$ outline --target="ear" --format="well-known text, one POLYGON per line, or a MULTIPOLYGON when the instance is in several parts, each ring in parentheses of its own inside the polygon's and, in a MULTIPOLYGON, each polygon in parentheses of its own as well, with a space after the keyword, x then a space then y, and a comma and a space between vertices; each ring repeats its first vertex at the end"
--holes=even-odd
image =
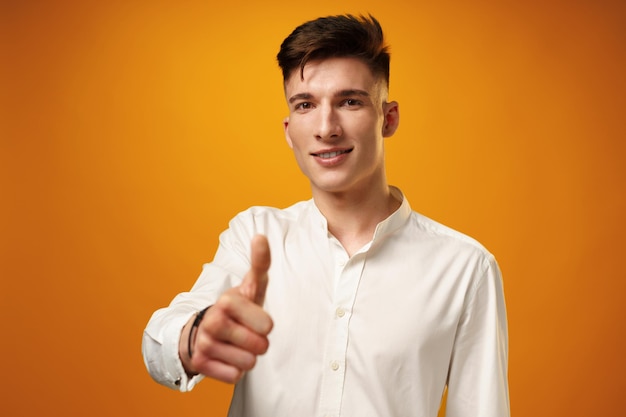
POLYGON ((288 126, 289 124, 289 117, 287 117, 283 120, 283 124, 285 135, 285 137, 289 147, 293 149, 293 144, 289 134, 288 126))
POLYGON ((384 121, 382 133, 384 137, 388 137, 392 136, 395 132, 399 125, 399 106, 397 102, 393 101, 388 103, 384 103, 383 106, 384 121))

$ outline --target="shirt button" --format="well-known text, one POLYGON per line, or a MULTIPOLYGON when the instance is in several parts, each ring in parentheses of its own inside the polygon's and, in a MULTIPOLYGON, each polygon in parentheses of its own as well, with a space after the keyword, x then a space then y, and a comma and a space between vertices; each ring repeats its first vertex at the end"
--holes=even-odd
POLYGON ((336 309, 336 316, 340 318, 344 317, 345 313, 346 313, 344 309, 340 307, 336 309))
POLYGON ((333 361, 332 363, 331 361, 331 368, 333 371, 337 371, 338 370, 340 366, 338 362, 337 361, 333 361))

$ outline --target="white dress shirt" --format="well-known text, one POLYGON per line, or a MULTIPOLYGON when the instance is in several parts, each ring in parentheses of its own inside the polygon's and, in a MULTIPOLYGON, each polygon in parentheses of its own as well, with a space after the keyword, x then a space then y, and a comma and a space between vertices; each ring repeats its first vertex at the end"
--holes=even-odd
POLYGON ((229 417, 340 417, 436 417, 444 390, 448 386, 447 417, 505 417, 510 415, 507 378, 508 344, 505 306, 500 272, 494 257, 475 240, 414 212, 398 189, 391 189, 402 202, 398 210, 378 225, 371 241, 351 257, 328 231, 326 221, 312 200, 300 202, 286 209, 254 207, 236 216, 220 237, 220 244, 213 262, 204 265, 202 273, 190 292, 178 294, 168 307, 155 312, 144 333, 143 350, 146 365, 153 378, 166 386, 183 391, 191 390, 203 376, 187 377, 177 354, 181 328, 196 311, 212 304, 227 288, 238 285, 249 268, 250 240, 257 233, 266 235, 270 244, 272 261, 264 307, 274 320, 268 352, 258 358, 256 366, 235 386, 229 417))

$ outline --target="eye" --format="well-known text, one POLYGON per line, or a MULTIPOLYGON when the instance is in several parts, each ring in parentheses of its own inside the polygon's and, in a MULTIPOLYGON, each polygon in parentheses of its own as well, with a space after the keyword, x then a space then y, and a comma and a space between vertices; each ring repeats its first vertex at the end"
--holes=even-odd
POLYGON ((304 111, 314 108, 311 102, 299 102, 301 103, 297 103, 294 108, 295 110, 304 111))
POLYGON ((363 103, 362 101, 357 99, 350 98, 345 100, 344 100, 342 104, 347 107, 359 107, 363 105, 363 103))

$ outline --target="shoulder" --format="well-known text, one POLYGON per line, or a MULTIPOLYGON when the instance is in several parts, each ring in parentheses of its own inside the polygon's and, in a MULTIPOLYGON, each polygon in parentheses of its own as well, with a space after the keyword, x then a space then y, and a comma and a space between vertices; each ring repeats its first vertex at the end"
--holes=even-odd
POLYGON ((286 208, 279 208, 267 206, 252 206, 238 213, 229 221, 228 228, 219 235, 220 247, 239 252, 247 256, 251 239, 258 234, 263 234, 270 240, 270 244, 276 244, 282 241, 284 236, 292 230, 295 225, 299 224, 301 216, 306 212, 309 205, 307 201, 303 201, 286 208))
POLYGON ((432 245, 455 256, 463 254, 469 256, 478 258, 487 264, 495 261, 494 256, 479 241, 472 237, 432 219, 418 212, 412 211, 409 222, 409 226, 411 233, 415 235, 417 239, 422 239, 428 242, 432 245))
POLYGON ((306 212, 310 204, 310 201, 301 201, 285 208, 280 208, 268 206, 253 206, 237 214, 233 219, 233 221, 262 221, 265 219, 292 221, 296 220, 306 212))
POLYGON ((501 272, 497 261, 493 254, 475 238, 461 232, 416 212, 411 213, 409 225, 411 238, 418 242, 421 254, 418 258, 423 262, 448 276, 459 277, 465 283, 467 288, 473 293, 486 283, 490 283, 487 287, 494 285, 501 286, 501 272))
POLYGON ((464 254, 478 256, 485 259, 494 257, 491 253, 477 240, 468 235, 443 224, 412 209, 408 201, 399 189, 394 188, 396 193, 402 197, 402 205, 396 214, 402 221, 401 229, 408 243, 417 245, 421 251, 425 251, 431 255, 438 254, 454 256, 464 254))
POLYGON ((475 239, 457 230, 443 224, 413 210, 411 214, 411 219, 413 226, 425 234, 457 242, 464 245, 468 245, 480 249, 484 250, 482 244, 475 239))
POLYGON ((229 229, 233 230, 244 229, 254 234, 259 233, 265 234, 268 230, 279 230, 288 228, 292 225, 299 223, 302 217, 307 215, 310 210, 311 201, 301 201, 285 208, 281 208, 266 206, 253 206, 239 213, 230 220, 229 229))

